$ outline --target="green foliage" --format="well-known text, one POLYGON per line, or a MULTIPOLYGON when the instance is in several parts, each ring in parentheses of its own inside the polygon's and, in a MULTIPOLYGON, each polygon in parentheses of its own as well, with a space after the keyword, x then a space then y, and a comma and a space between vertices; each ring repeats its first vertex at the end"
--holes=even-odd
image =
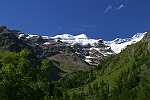
POLYGON ((28 99, 36 100, 43 99, 48 96, 48 91, 49 83, 46 78, 47 77, 43 77, 41 70, 38 66, 34 66, 32 59, 29 59, 31 55, 30 55, 31 53, 30 52, 26 50, 22 50, 19 54, 10 52, 1 59, 0 62, 1 67, 0 72, 0 80, 1 78, 0 87, 0 99, 3 100, 30 100, 28 99))
POLYGON ((141 100, 149 100, 150 96, 150 84, 149 73, 144 76, 142 78, 140 82, 139 91, 138 99, 141 100))
POLYGON ((52 68, 51 68, 50 64, 51 66, 50 61, 49 59, 45 59, 41 61, 43 62, 42 63, 41 70, 45 78, 46 76, 48 79, 51 73, 52 68))

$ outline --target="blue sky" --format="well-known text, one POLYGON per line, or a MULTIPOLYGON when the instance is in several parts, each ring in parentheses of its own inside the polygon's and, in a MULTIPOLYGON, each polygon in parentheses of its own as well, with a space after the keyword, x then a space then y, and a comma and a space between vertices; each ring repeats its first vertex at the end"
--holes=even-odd
POLYGON ((20 30, 26 33, 43 35, 54 36, 58 34, 69 33, 75 35, 77 35, 81 33, 85 33, 88 37, 93 38, 97 38, 95 39, 101 38, 105 40, 110 40, 114 39, 118 37, 125 38, 133 36, 136 33, 140 32, 144 32, 150 29, 150 0, 1 0, 0 3, 0 25, 4 25, 8 27, 10 29, 15 29, 20 30))

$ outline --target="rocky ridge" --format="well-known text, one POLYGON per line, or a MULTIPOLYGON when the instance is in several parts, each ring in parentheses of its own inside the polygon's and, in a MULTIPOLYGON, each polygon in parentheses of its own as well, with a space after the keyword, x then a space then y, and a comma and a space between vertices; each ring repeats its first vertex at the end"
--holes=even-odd
POLYGON ((71 34, 58 35, 54 37, 42 36, 36 35, 26 34, 20 31, 17 31, 13 30, 12 32, 20 39, 21 39, 27 43, 29 45, 36 49, 37 55, 41 56, 40 52, 44 51, 44 53, 43 57, 50 57, 55 56, 59 54, 66 54, 66 55, 70 52, 72 52, 72 55, 76 55, 77 56, 84 61, 89 65, 97 65, 108 57, 114 54, 115 54, 108 45, 106 45, 102 39, 96 40, 88 38, 85 34, 81 34, 76 36, 69 35, 71 34))
POLYGON ((85 34, 82 34, 74 36, 70 34, 67 34, 57 35, 53 37, 36 35, 27 34, 22 32, 18 30, 11 30, 9 31, 5 26, 1 26, 3 27, 0 27, 1 31, 3 29, 6 31, 8 31, 16 36, 18 39, 23 41, 23 43, 25 43, 31 48, 32 46, 32 51, 39 57, 43 59, 48 57, 53 58, 56 60, 62 61, 65 60, 60 58, 66 58, 69 56, 73 57, 74 61, 72 61, 70 62, 79 61, 84 62, 89 65, 97 65, 106 59, 106 58, 121 52, 127 45, 130 45, 139 41, 143 38, 146 33, 139 33, 135 34, 132 38, 120 39, 122 38, 116 38, 115 40, 111 41, 105 41, 101 39, 95 40, 97 39, 92 39, 88 38, 85 34))

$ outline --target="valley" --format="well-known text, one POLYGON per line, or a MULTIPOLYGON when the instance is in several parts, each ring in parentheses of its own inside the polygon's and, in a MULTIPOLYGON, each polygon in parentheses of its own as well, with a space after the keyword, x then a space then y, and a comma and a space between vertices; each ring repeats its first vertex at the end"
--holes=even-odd
POLYGON ((33 35, 22 32, 18 30, 10 30, 5 26, 1 26, 0 29, 0 77, 2 81, 0 83, 1 87, 1 91, 0 99, 5 100, 5 97, 9 98, 11 97, 14 99, 19 99, 48 100, 139 100, 148 99, 150 96, 150 76, 150 49, 150 31, 142 33, 136 33, 133 37, 124 39, 118 38, 114 40, 110 41, 106 41, 102 39, 91 39, 84 34, 74 36, 70 34, 57 35, 53 37, 47 36, 33 35), (8 89, 10 89, 13 94, 9 94, 8 89))

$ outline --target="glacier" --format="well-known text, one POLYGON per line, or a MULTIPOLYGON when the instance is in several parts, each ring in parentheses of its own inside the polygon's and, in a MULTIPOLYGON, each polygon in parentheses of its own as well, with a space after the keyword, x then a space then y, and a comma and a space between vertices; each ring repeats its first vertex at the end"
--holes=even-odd
MULTIPOLYGON (((105 44, 111 47, 111 48, 114 52, 114 53, 118 54, 119 53, 129 45, 139 42, 144 36, 147 32, 143 32, 145 33, 138 33, 133 36, 134 37, 122 39, 123 38, 116 38, 115 40, 109 41, 104 41, 105 44)), ((92 39, 88 38, 85 34, 82 34, 74 36, 69 34, 64 34, 60 35, 57 35, 53 37, 49 37, 53 39, 58 39, 63 42, 69 44, 73 45, 75 44, 79 44, 83 46, 85 46, 89 45, 94 46, 94 43, 96 43, 100 40, 103 40, 101 39, 92 39)))

